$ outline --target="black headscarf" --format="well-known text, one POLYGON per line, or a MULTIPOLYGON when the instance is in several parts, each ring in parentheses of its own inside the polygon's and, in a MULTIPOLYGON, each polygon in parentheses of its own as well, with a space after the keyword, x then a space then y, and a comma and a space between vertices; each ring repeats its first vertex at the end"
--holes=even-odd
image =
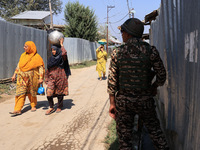
POLYGON ((47 65, 48 70, 49 69, 56 66, 63 68, 63 64, 64 62, 62 58, 62 52, 60 47, 54 45, 50 48, 56 50, 56 54, 54 55, 52 54, 50 58, 48 60, 47 65))

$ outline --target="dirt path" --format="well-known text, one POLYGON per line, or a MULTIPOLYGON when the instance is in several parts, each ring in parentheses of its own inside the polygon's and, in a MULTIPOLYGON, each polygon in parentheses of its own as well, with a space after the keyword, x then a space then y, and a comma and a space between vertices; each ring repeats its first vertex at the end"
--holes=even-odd
MULTIPOLYGON (((23 114, 16 117, 10 117, 8 112, 13 110, 14 104, 14 96, 0 103, 0 119, 1 117, 0 126, 0 149, 5 150, 13 150, 11 149, 20 150, 104 150, 104 145, 103 140, 107 133, 107 126, 111 119, 108 114, 109 102, 107 91, 107 80, 99 81, 95 66, 85 68, 72 70, 72 75, 69 79, 69 96, 65 96, 64 101, 64 110, 60 113, 55 113, 46 117, 45 112, 48 107, 48 103, 45 96, 38 96, 37 112, 31 112, 28 97, 26 103, 23 109, 23 114)), ((57 98, 53 101, 57 103, 57 98)), ((108 62, 107 67, 108 69, 108 62)))

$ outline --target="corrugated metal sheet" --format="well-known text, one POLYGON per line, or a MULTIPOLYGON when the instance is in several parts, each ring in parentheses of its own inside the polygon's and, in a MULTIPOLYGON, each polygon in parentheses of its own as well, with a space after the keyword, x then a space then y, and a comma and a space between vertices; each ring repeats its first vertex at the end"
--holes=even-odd
POLYGON ((91 60, 96 59, 96 49, 99 45, 98 43, 92 42, 91 42, 87 40, 76 38, 65 38, 64 42, 64 46, 67 51, 69 62, 71 64, 80 63, 82 62, 91 60))
POLYGON ((25 42, 28 41, 32 41, 36 44, 38 53, 40 54, 46 65, 47 61, 47 32, 42 30, 38 30, 33 28, 30 28, 14 24, 3 21, 0 20, 0 69, 0 79, 7 78, 11 77, 13 74, 18 62, 21 55, 24 51, 23 47, 25 42))
POLYGON ((23 12, 19 14, 12 17, 10 18, 13 19, 37 19, 41 20, 45 18, 46 17, 50 16, 50 11, 27 11, 23 12))
POLYGON ((160 88, 160 101, 164 104, 164 108, 163 112, 165 117, 167 133, 173 150, 199 150, 200 148, 200 98, 199 100, 200 94, 200 77, 200 55, 199 51, 200 45, 200 38, 199 34, 200 30, 200 0, 161 0, 161 7, 159 11, 159 17, 157 17, 156 21, 152 23, 151 28, 151 44, 156 46, 160 52, 161 57, 164 61, 167 72, 167 80, 164 87, 160 88))
MULTIPOLYGON (((30 40, 34 42, 36 44, 39 55, 40 54, 44 61, 46 67, 47 61, 48 45, 47 32, 45 31, 27 27, 15 24, 9 23, 5 21, 0 21, 0 74, 0 79, 8 78, 12 77, 13 74, 18 62, 21 55, 24 51, 23 47, 25 42, 30 40)), ((97 43, 88 41, 83 39, 75 38, 65 38, 64 42, 64 46, 67 51, 68 55, 69 63, 72 64, 79 63, 90 60, 96 59, 96 48, 100 45, 97 43)))

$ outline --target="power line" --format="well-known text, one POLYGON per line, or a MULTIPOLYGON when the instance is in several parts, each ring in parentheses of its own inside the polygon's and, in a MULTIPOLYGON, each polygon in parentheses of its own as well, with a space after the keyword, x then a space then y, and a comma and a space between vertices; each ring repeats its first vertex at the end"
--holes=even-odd
POLYGON ((115 34, 122 34, 120 33, 116 33, 112 27, 111 23, 109 23, 110 26, 112 30, 115 34))
MULTIPOLYGON (((119 12, 114 15, 108 18, 111 18, 117 16, 117 15, 122 13, 123 12, 119 12)), ((102 19, 107 19, 107 17, 106 17, 102 19)))
POLYGON ((129 14, 125 14, 127 15, 125 16, 121 19, 120 20, 115 22, 111 22, 112 24, 117 23, 121 21, 130 14, 128 13, 129 14))
MULTIPOLYGON (((118 39, 121 39, 121 32, 118 33, 114 32, 115 33, 115 37, 118 39)), ((113 29, 111 25, 110 25, 112 29, 113 29)))
POLYGON ((100 24, 106 24, 106 22, 102 22, 104 23, 97 23, 100 24))
POLYGON ((111 24, 109 23, 112 30, 116 35, 116 36, 119 40, 120 38, 119 34, 122 34, 120 33, 116 33, 113 29, 111 24))

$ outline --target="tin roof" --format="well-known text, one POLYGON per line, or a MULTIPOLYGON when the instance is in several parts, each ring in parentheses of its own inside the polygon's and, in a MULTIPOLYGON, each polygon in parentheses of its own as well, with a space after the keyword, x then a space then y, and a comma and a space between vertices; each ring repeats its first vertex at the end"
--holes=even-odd
POLYGON ((41 20, 50 15, 50 11, 27 11, 23 12, 19 14, 12 17, 10 18, 13 19, 34 19, 41 20))
POLYGON ((109 35, 109 40, 110 40, 114 43, 119 44, 123 43, 121 42, 117 39, 116 39, 109 35))

